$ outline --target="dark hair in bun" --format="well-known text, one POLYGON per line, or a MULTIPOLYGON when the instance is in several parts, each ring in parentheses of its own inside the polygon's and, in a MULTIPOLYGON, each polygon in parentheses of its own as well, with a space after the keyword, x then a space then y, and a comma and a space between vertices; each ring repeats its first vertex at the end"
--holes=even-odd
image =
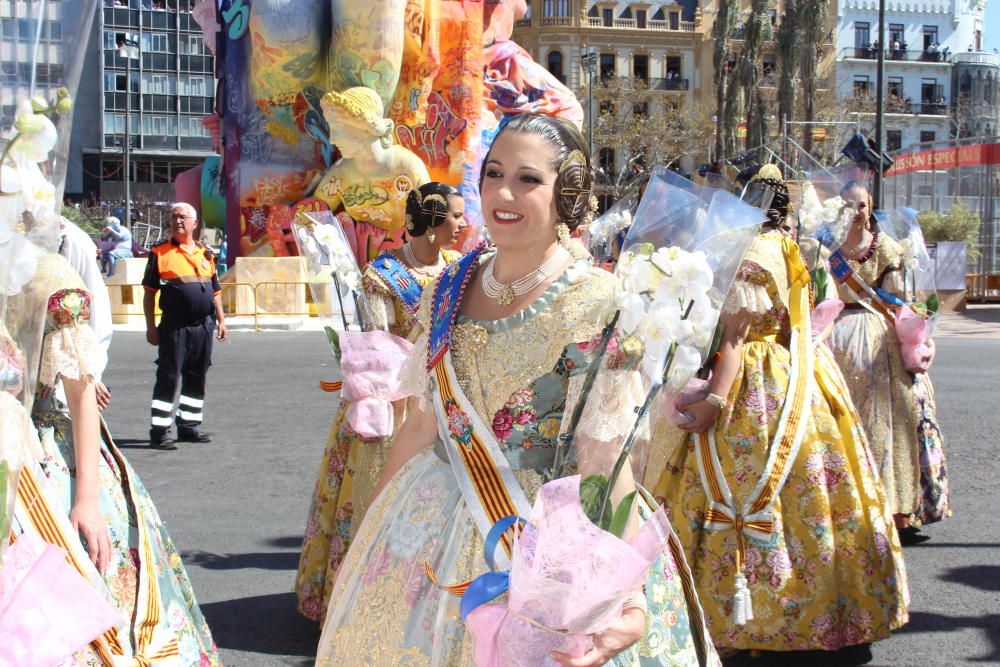
MULTIPOLYGON (((539 137, 556 151, 552 166, 557 171, 556 187, 556 209, 561 221, 573 230, 581 223, 589 210, 594 178, 587 143, 574 125, 554 117, 538 114, 521 114, 513 117, 502 126, 492 145, 496 146, 496 141, 504 133, 530 134, 539 137)), ((480 187, 485 173, 485 165, 489 158, 488 152, 480 173, 480 187)))
POLYGON ((439 226, 446 221, 449 207, 447 197, 452 196, 461 196, 460 192, 451 185, 438 182, 429 182, 416 189, 410 190, 407 196, 406 207, 406 228, 409 234, 414 237, 422 236, 431 228, 439 226))
POLYGON ((790 210, 790 197, 787 185, 782 180, 770 178, 761 178, 756 181, 771 190, 773 195, 769 208, 765 213, 768 219, 764 224, 770 227, 779 227, 787 217, 790 210))

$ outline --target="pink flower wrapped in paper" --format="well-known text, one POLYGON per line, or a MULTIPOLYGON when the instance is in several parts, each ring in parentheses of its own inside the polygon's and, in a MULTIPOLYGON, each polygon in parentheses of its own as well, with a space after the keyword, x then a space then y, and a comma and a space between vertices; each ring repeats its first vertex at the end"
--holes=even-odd
POLYGON ((916 312, 909 306, 905 306, 898 309, 895 313, 895 329, 899 343, 904 367, 908 369, 925 367, 930 351, 926 343, 930 336, 932 328, 932 320, 916 312))
POLYGON ((410 342, 384 331, 366 331, 368 332, 345 331, 340 333, 341 367, 344 377, 342 392, 343 398, 351 402, 346 416, 351 428, 360 435, 367 438, 383 438, 393 435, 394 415, 392 402, 406 397, 407 393, 400 391, 399 374, 413 346, 410 342))
MULTIPOLYGON (((621 615, 625 599, 640 589, 648 567, 657 559, 669 530, 668 522, 662 508, 652 515, 627 542, 595 525, 581 509, 579 475, 548 482, 539 491, 530 520, 515 543, 509 575, 493 572, 481 578, 488 582, 510 576, 507 602, 479 604, 466 617, 466 625, 474 640, 476 666, 481 667, 535 667, 558 664, 548 656, 551 651, 560 651, 576 657, 583 655, 593 647, 591 635, 602 631, 621 615)), ((483 598, 477 599, 477 579, 463 597, 463 614, 483 598)), ((499 588, 495 587, 488 595, 499 593, 499 588)))
POLYGON ((33 533, 25 533, 11 546, 0 575, 0 665, 30 665, 40 667, 58 664, 112 627, 122 622, 117 610, 101 596, 93 586, 67 562, 64 550, 44 542, 33 533))

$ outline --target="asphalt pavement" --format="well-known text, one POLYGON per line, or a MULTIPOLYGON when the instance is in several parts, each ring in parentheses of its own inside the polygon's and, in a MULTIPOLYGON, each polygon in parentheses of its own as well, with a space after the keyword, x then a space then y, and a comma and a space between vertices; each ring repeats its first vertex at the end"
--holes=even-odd
MULTIPOLYGON (((185 561, 197 595, 227 666, 311 665, 320 629, 295 612, 294 580, 305 519, 325 439, 336 408, 337 396, 320 391, 318 381, 337 379, 337 368, 321 332, 232 332, 230 341, 217 345, 208 381, 204 428, 216 436, 211 444, 184 444, 176 451, 158 452, 147 447, 149 408, 155 369, 155 351, 138 332, 116 332, 105 382, 111 388, 113 401, 105 415, 117 443, 141 476, 185 561)), ((954 517, 923 529, 933 539, 905 550, 912 595, 911 622, 891 638, 874 646, 874 665, 923 666, 1000 663, 1000 521, 997 510, 997 490, 1000 486, 999 338, 940 338, 936 365, 932 372, 948 460, 954 517)))

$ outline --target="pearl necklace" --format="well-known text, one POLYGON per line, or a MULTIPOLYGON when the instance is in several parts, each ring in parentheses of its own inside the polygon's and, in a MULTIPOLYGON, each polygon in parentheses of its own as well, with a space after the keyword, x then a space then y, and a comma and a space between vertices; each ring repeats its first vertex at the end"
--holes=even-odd
POLYGON ((413 270, 420 272, 425 272, 430 269, 437 269, 443 261, 443 257, 439 251, 438 258, 434 264, 426 264, 417 259, 413 251, 410 243, 406 243, 402 248, 403 257, 413 270))
POLYGON ((552 256, 541 265, 521 278, 509 284, 502 284, 494 278, 493 273, 495 258, 484 268, 482 285, 485 293, 488 297, 496 299, 499 305, 504 306, 510 305, 516 297, 527 293, 539 286, 554 274, 554 272, 570 258, 570 253, 560 245, 552 256))

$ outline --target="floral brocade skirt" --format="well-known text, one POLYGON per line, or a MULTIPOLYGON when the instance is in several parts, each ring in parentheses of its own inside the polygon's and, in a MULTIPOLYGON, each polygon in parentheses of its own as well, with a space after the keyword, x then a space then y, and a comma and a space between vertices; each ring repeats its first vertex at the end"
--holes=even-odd
MULTIPOLYGON (((410 460, 396 475, 372 505, 336 578, 317 655, 317 666, 366 665, 373 667, 419 666, 464 667, 474 665, 472 640, 461 622, 460 601, 433 585, 423 569, 426 562, 444 583, 467 581, 488 570, 483 557, 483 541, 459 489, 451 465, 428 449, 410 460)), ((608 664, 636 667, 699 665, 688 612, 690 602, 684 596, 677 565, 666 553, 649 570, 646 587, 649 610, 647 632, 641 641, 608 664)), ((526 489, 538 487, 537 475, 524 471, 516 471, 526 489)), ((716 666, 719 660, 709 645, 707 663, 716 666)))
MULTIPOLYGON (((299 612, 308 618, 323 623, 334 579, 369 504, 391 444, 391 438, 365 439, 352 430, 347 421, 348 402, 341 399, 322 457, 307 520, 296 580, 296 590, 299 612)), ((395 417, 396 426, 402 423, 403 410, 397 407, 395 417)))
MULTIPOLYGON (((737 544, 734 529, 706 530, 704 518, 709 504, 696 459, 692 437, 674 450, 654 494, 664 502, 687 556, 716 647, 781 651, 817 649, 830 650, 881 639, 906 622, 909 596, 900 546, 871 454, 841 376, 828 349, 821 345, 816 349, 814 377, 804 439, 773 507, 775 529, 768 540, 747 536, 745 569, 754 618, 741 627, 733 622, 737 544)), ((772 342, 756 341, 744 344, 743 362, 715 428, 720 466, 738 507, 746 502, 764 471, 789 384, 790 358, 789 350, 772 342)))
POLYGON ((918 406, 914 394, 913 376, 903 366, 898 340, 882 318, 866 311, 846 311, 838 318, 828 343, 843 374, 851 399, 856 407, 873 453, 892 513, 910 515, 917 512, 920 483, 920 447, 918 435, 918 406))
MULTIPOLYGON (((101 594, 116 607, 125 620, 116 631, 122 652, 118 655, 157 662, 156 654, 176 641, 176 664, 212 667, 222 664, 210 631, 196 600, 191 584, 180 556, 165 528, 147 491, 135 472, 110 440, 103 436, 98 461, 99 507, 110 531, 112 551, 109 567, 103 577, 88 564, 101 594), (156 607, 156 618, 147 612, 146 622, 151 624, 151 631, 139 632, 136 619, 137 612, 156 607), (151 558, 143 558, 143 546, 151 558), (143 645, 143 635, 148 639, 148 646, 143 645), (143 608, 136 610, 141 599, 143 608), (145 601, 148 595, 154 602, 145 601)), ((61 410, 46 410, 37 403, 33 415, 42 449, 42 456, 35 467, 35 476, 46 506, 69 517, 74 495, 76 465, 71 421, 61 410)), ((63 665, 104 665, 93 648, 88 645, 63 665)), ((85 561, 86 555, 84 548, 74 546, 70 549, 85 561)), ((80 542, 77 535, 63 535, 66 541, 80 542)))

